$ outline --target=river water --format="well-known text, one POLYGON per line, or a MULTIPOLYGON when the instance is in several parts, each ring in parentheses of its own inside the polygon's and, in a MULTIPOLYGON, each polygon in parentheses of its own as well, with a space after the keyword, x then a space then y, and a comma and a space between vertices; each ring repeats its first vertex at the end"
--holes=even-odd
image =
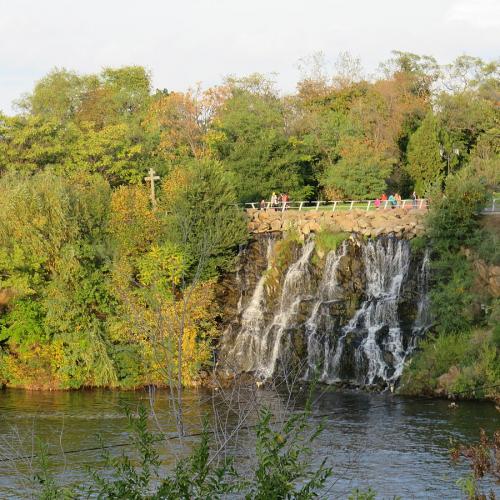
MULTIPOLYGON (((449 409, 447 401, 403 398, 388 394, 330 391, 314 397, 313 413, 316 417, 324 416, 325 430, 315 444, 313 461, 319 463, 325 456, 335 471, 324 498, 345 498, 354 487, 375 489, 379 498, 392 498, 395 494, 405 498, 440 498, 453 499, 462 497, 455 481, 469 471, 465 465, 453 465, 449 459, 450 439, 468 442, 476 441, 481 427, 491 433, 499 427, 500 415, 490 403, 460 402, 458 409, 449 409)), ((140 403, 150 406, 150 400, 146 391, 129 392, 109 391, 49 392, 30 392, 18 390, 0 390, 0 498, 36 498, 30 479, 36 468, 32 459, 35 438, 39 438, 48 443, 53 469, 59 482, 67 484, 85 481, 85 466, 97 467, 102 463, 96 435, 101 434, 106 445, 121 445, 127 442, 127 422, 121 408, 124 404, 135 409, 140 403)), ((185 419, 188 433, 198 431, 203 415, 214 421, 214 404, 220 404, 221 397, 204 390, 186 392, 184 404, 186 411, 185 419)), ((167 433, 175 430, 168 402, 167 393, 157 391, 154 406, 156 418, 151 424, 160 426, 167 433)), ((237 466, 247 467, 252 443, 252 428, 241 434, 232 450, 237 466)), ((262 390, 257 393, 259 401, 272 407, 276 414, 283 411, 288 398, 273 392, 262 390)), ((169 464, 176 449, 162 450, 162 459, 169 464)), ((109 448, 114 454, 129 450, 128 446, 109 448)), ((320 419, 312 418, 314 426, 320 419)), ((299 397, 296 408, 302 404, 299 397)))

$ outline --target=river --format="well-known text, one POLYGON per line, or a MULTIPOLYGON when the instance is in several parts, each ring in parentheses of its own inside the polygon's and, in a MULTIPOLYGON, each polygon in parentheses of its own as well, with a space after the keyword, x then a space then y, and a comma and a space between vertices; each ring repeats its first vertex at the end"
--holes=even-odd
MULTIPOLYGON (((449 409, 447 401, 403 398, 386 393, 342 392, 329 391, 318 397, 313 406, 313 415, 325 417, 325 430, 315 444, 313 460, 319 462, 325 455, 334 471, 325 498, 345 498, 354 487, 373 488, 380 498, 392 498, 395 494, 405 498, 461 498, 455 481, 469 471, 465 465, 455 465, 450 462, 448 449, 452 438, 466 443, 477 440, 481 426, 491 434, 499 425, 500 415, 492 404, 477 402, 460 402, 457 409, 449 409)), ((34 436, 49 443, 53 469, 59 481, 67 484, 84 481, 85 466, 98 467, 101 461, 96 434, 101 434, 106 445, 120 445, 127 442, 127 423, 120 406, 137 407, 139 403, 150 404, 146 391, 128 392, 98 390, 73 392, 32 392, 17 390, 3 390, 0 396, 0 498, 30 498, 34 491, 30 489, 31 459, 34 436)), ((192 390, 185 393, 186 423, 189 432, 198 431, 202 416, 214 417, 214 400, 210 391, 192 390)), ((174 430, 166 394, 158 391, 154 406, 158 423, 166 433, 174 430)), ((252 437, 252 429, 241 435, 232 452, 238 465, 245 464, 248 460, 252 437)), ((282 411, 286 397, 263 390, 258 392, 258 398, 278 411, 282 411)), ((168 464, 172 457, 165 450, 161 456, 168 464)), ((111 448, 114 453, 121 453, 127 446, 111 448)), ((312 419, 313 426, 320 420, 312 419)))

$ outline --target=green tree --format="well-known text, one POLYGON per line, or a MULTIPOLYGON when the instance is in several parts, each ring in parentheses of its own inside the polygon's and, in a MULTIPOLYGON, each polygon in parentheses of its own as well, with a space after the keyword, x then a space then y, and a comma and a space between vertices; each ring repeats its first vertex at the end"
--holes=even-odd
POLYGON ((98 128, 118 123, 127 122, 139 123, 144 116, 150 102, 151 81, 149 73, 142 66, 125 66, 120 68, 106 68, 98 75, 93 77, 93 83, 82 98, 82 102, 75 119, 80 122, 91 122, 98 128))
POLYGON ((322 184, 330 198, 355 199, 372 199, 378 196, 386 190, 386 179, 390 176, 394 160, 370 148, 367 144, 356 139, 349 139, 344 142, 341 152, 342 156, 338 162, 328 167, 322 179, 322 184))
POLYGON ((437 184, 443 179, 444 173, 444 164, 440 155, 440 145, 438 125, 434 116, 432 113, 428 113, 420 126, 410 138, 408 146, 407 163, 406 170, 414 182, 417 193, 422 196, 429 190, 431 186, 437 184))
POLYGON ((112 311, 113 303, 106 286, 107 269, 110 262, 110 249, 107 241, 107 224, 110 192, 108 184, 100 177, 80 175, 65 179, 45 170, 32 176, 6 175, 0 181, 0 204, 2 215, 0 222, 0 289, 12 290, 13 298, 2 320, 0 337, 5 341, 4 347, 10 354, 8 379, 12 384, 36 387, 79 387, 84 384, 113 385, 116 380, 105 337, 105 321, 112 311), (40 366, 40 370, 31 370, 33 363, 40 366))
POLYGON ((78 133, 74 126, 65 127, 56 121, 37 116, 0 117, 0 171, 14 170, 26 173, 40 171, 47 167, 62 165, 67 156, 75 137, 78 133))
POLYGON ((194 160, 185 165, 174 170, 164 183, 160 206, 167 214, 165 222, 167 239, 185 249, 192 259, 192 264, 188 273, 184 279, 188 281, 195 278, 196 280, 215 277, 219 271, 230 269, 234 260, 235 250, 247 237, 247 230, 244 215, 236 205, 236 196, 232 181, 232 177, 219 162, 208 159, 194 160))
POLYGON ((292 139, 286 132, 283 103, 265 81, 232 82, 231 96, 220 109, 213 122, 212 145, 216 155, 233 174, 239 200, 245 202, 268 198, 273 191, 287 192, 294 198, 305 199, 313 192, 312 177, 309 163, 295 147, 292 139))
POLYGON ((88 90, 88 85, 92 82, 92 77, 83 77, 72 71, 55 68, 44 77, 37 82, 32 93, 27 95, 17 103, 19 107, 27 113, 60 123, 62 123, 72 119, 81 106, 82 100, 85 94, 88 90))

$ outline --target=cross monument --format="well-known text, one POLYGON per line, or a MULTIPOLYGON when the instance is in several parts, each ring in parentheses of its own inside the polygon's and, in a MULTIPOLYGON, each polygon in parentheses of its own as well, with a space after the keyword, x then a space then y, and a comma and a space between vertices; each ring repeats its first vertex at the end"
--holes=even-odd
POLYGON ((150 182, 151 188, 150 196, 153 209, 157 208, 156 207, 155 186, 155 181, 160 179, 160 177, 156 175, 156 174, 153 168, 150 168, 148 172, 149 176, 147 176, 143 179, 147 182, 150 182))

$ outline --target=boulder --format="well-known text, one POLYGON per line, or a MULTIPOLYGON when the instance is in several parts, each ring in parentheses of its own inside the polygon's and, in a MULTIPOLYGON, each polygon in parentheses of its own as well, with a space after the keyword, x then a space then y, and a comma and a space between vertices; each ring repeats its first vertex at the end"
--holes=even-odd
POLYGON ((357 220, 357 222, 360 228, 363 229, 364 229, 370 226, 370 222, 364 217, 359 217, 357 220))
POLYGON ((282 226, 282 224, 281 220, 277 219, 273 220, 272 220, 270 225, 272 231, 277 231, 281 230, 282 226))
POLYGON ((271 212, 263 210, 264 211, 259 211, 257 216, 260 221, 265 221, 269 220, 271 216, 271 212))
POLYGON ((307 220, 315 219, 319 217, 319 212, 315 211, 306 211, 308 212, 304 212, 304 214, 303 218, 307 220))
POLYGON ((321 226, 318 222, 314 221, 310 221, 312 222, 309 222, 309 227, 311 232, 317 232, 321 230, 321 226))
POLYGON ((500 297, 500 276, 491 276, 489 280, 489 286, 490 292, 493 297, 500 297))

